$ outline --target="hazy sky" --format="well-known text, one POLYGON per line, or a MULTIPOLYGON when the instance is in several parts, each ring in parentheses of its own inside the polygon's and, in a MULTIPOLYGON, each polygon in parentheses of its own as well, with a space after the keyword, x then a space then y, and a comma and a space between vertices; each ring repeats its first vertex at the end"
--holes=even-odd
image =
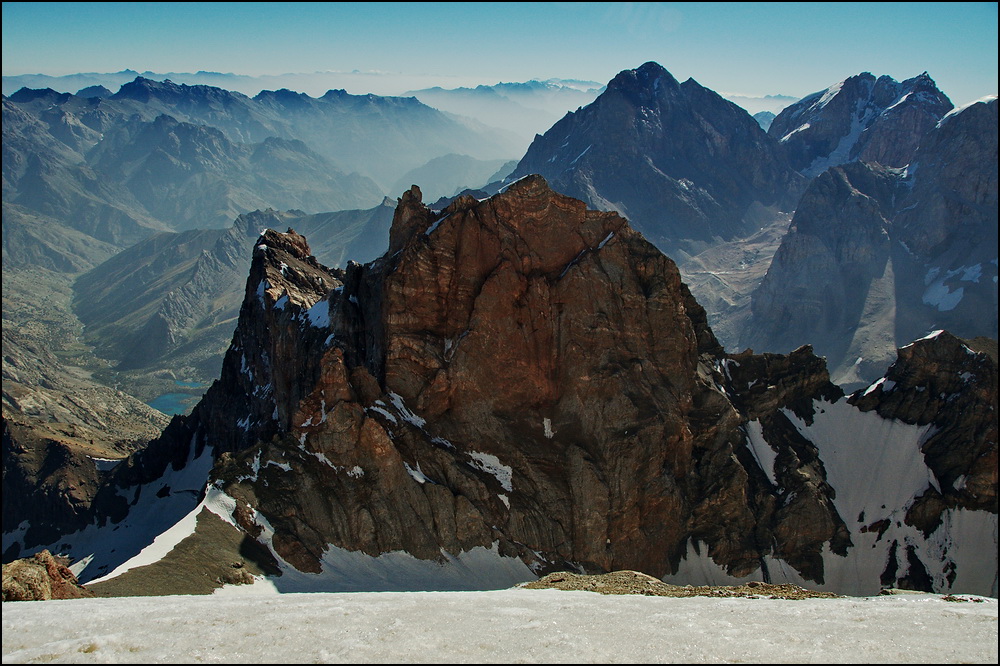
MULTIPOLYGON (((927 71, 957 105, 997 92, 997 3, 212 3, 81 3, 3 2, 2 74, 112 72, 128 69, 161 73, 211 71, 253 75, 325 71, 379 71, 384 76, 363 78, 379 94, 398 93, 439 76, 444 87, 557 77, 608 82, 616 73, 653 59, 680 80, 692 77, 720 93, 806 95, 865 70, 903 80, 927 71)), ((356 94, 370 91, 347 88, 356 94)))

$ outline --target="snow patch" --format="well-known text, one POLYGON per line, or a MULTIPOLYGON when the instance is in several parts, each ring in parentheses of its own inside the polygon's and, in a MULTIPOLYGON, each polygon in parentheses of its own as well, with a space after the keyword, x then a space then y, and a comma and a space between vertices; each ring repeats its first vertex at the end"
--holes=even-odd
POLYGON ((943 116, 938 122, 936 126, 939 128, 947 121, 951 118, 963 112, 976 104, 986 104, 998 99, 998 95, 987 95, 964 105, 953 109, 943 116))
POLYGON ((380 401, 376 401, 375 405, 370 407, 366 408, 366 411, 373 411, 381 415, 395 425, 398 422, 395 416, 381 406, 377 405, 385 405, 380 401))
POLYGON ((960 287, 954 291, 951 291, 948 286, 944 285, 942 280, 928 287, 922 298, 922 302, 926 305, 934 307, 941 312, 953 310, 960 302, 964 294, 964 288, 960 287))
POLYGON ((779 142, 783 143, 788 141, 788 139, 797 133, 808 129, 811 127, 811 123, 804 123, 804 124, 789 132, 781 138, 779 142))
POLYGON ((94 462, 97 469, 102 472, 111 470, 119 464, 124 459, 109 459, 105 458, 91 457, 94 462))
POLYGON ((758 464, 765 473, 773 486, 778 487, 774 466, 777 457, 777 453, 768 443, 765 439, 762 432, 762 426, 759 420, 755 420, 746 423, 747 441, 747 445, 758 464))
POLYGON ((428 236, 434 233, 435 230, 439 227, 442 222, 452 215, 450 214, 445 215, 437 220, 425 231, 424 235, 428 236))
POLYGON ((880 387, 882 387, 882 391, 886 392, 890 390, 895 386, 895 382, 884 377, 873 383, 864 391, 863 396, 867 396, 868 395, 880 387))
POLYGON ((193 533, 210 469, 214 461, 211 447, 205 446, 200 456, 195 456, 195 442, 193 437, 187 462, 179 471, 168 466, 163 476, 152 483, 131 488, 133 503, 126 518, 119 523, 100 526, 91 525, 78 532, 62 537, 48 549, 52 552, 67 555, 75 562, 70 568, 84 584, 115 577, 130 569, 159 561, 183 539, 193 533))
MULTIPOLYGON (((214 661, 225 663, 485 663, 489 662, 574 663, 745 663, 849 661, 855 663, 995 663, 998 601, 974 598, 978 603, 951 603, 937 595, 918 593, 856 598, 786 600, 696 597, 680 599, 553 590, 497 589, 488 591, 356 593, 276 594, 278 579, 251 586, 228 586, 211 596, 134 597, 4 605, 4 663, 54 662, 179 663, 214 661), (131 622, 123 627, 123 618, 155 618, 156 622, 131 622)), ((361 572, 393 591, 392 583, 411 575, 440 583, 433 589, 450 589, 449 582, 482 580, 499 589, 535 577, 529 570, 508 565, 496 552, 468 552, 440 567, 432 562, 415 563, 401 556, 387 558, 339 557, 339 566, 319 575, 329 580, 338 572, 361 572), (495 561, 506 569, 503 577, 482 576, 495 561)))
POLYGON ((408 474, 417 482, 422 485, 429 482, 434 483, 422 472, 418 463, 416 463, 416 467, 414 468, 404 461, 404 466, 408 474))
POLYGON ((512 492, 512 468, 502 464, 496 456, 480 452, 471 451, 467 454, 473 459, 472 466, 492 475, 497 479, 503 489, 509 492, 512 492))
POLYGON ((318 328, 329 328, 330 324, 329 301, 321 299, 308 309, 306 313, 307 320, 311 326, 318 328))
POLYGON ((842 400, 834 403, 817 401, 813 424, 808 425, 787 409, 781 410, 801 434, 818 448, 827 473, 827 480, 836 491, 835 505, 846 522, 863 513, 872 520, 886 507, 890 509, 901 507, 932 485, 931 473, 919 448, 934 427, 930 424, 919 426, 882 418, 874 411, 862 412, 842 400), (886 470, 892 470, 893 483, 885 483, 886 470))
POLYGON ((388 396, 403 420, 419 428, 423 428, 426 424, 425 420, 417 415, 408 408, 405 404, 402 397, 394 392, 390 392, 388 396))

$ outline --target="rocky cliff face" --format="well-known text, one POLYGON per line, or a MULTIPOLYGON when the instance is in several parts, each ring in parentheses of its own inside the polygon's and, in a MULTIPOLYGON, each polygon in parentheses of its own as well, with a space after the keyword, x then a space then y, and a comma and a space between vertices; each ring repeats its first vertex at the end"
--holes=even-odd
POLYGON ((816 178, 803 196, 791 224, 758 288, 752 293, 751 320, 739 335, 739 345, 774 351, 790 349, 809 340, 827 360, 839 379, 840 367, 853 349, 850 364, 861 356, 866 364, 861 370, 879 376, 892 359, 896 346, 892 327, 894 304, 892 246, 890 231, 894 196, 900 173, 877 166, 854 163, 832 168, 816 178), (859 350, 855 337, 863 337, 867 347, 859 350))
MULTIPOLYGON (((592 211, 532 175, 485 201, 462 196, 440 212, 425 206, 416 187, 405 193, 396 208, 387 253, 375 262, 334 270, 319 265, 302 235, 267 231, 258 240, 240 319, 220 377, 190 417, 176 417, 160 439, 120 466, 94 502, 96 517, 125 534, 140 534, 148 515, 168 526, 205 506, 271 549, 289 580, 377 586, 388 567, 433 561, 467 582, 486 571, 507 571, 509 580, 566 567, 589 571, 633 569, 694 582, 750 577, 844 587, 846 570, 859 579, 852 590, 879 586, 889 542, 880 543, 873 565, 857 507, 894 516, 913 496, 898 498, 876 511, 871 487, 851 491, 842 507, 843 465, 825 436, 832 415, 850 422, 869 417, 845 402, 818 358, 806 347, 788 355, 725 355, 673 264, 615 213, 592 211)), ((130 555, 110 552, 92 529, 75 540, 93 556, 83 580, 109 572, 130 555)), ((949 562, 961 576, 978 569, 964 560, 918 553, 932 574, 949 562)), ((948 520, 923 541, 951 533, 948 520)), ((996 515, 976 509, 979 522, 996 515)))
POLYGON ((927 135, 908 172, 910 189, 901 205, 896 225, 901 242, 921 261, 948 270, 992 261, 995 269, 997 256, 998 202, 997 138, 998 104, 996 96, 988 97, 948 114, 927 135))
POLYGON ((618 74, 593 103, 567 115, 532 143, 516 170, 505 182, 533 173, 543 174, 557 191, 583 200, 596 209, 618 211, 662 251, 673 257, 696 253, 712 244, 757 231, 767 216, 762 209, 793 207, 803 182, 790 168, 780 148, 745 111, 692 80, 679 83, 661 66, 652 62, 618 74))
POLYGON ((765 350, 783 351, 808 341, 827 359, 836 382, 855 385, 873 382, 894 358, 896 348, 934 329, 945 328, 964 337, 997 336, 996 248, 997 244, 997 135, 995 97, 954 112, 927 133, 908 170, 891 169, 874 164, 853 163, 835 167, 816 177, 801 200, 790 227, 761 283, 752 295, 752 315, 739 344, 765 350))
POLYGON ((902 167, 911 162, 922 138, 953 106, 926 72, 900 83, 887 76, 876 77, 867 71, 807 97, 785 108, 773 121, 767 131, 770 136, 780 141, 793 167, 811 178, 830 167, 853 161, 875 162, 885 166, 902 167))

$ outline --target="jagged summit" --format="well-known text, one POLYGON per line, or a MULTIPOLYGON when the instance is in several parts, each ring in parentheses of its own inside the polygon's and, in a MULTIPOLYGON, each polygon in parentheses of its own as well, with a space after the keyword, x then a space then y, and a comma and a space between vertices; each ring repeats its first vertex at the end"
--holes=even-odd
POLYGON ((177 84, 169 79, 158 81, 138 76, 133 81, 122 85, 117 93, 111 96, 111 100, 130 100, 147 103, 154 99, 162 103, 179 104, 190 104, 196 101, 211 101, 218 102, 229 99, 238 99, 246 101, 251 99, 241 93, 225 90, 214 86, 177 84))
POLYGON ((900 346, 931 330, 945 328, 965 338, 997 335, 997 101, 974 104, 929 127, 905 170, 872 163, 848 162, 817 175, 801 199, 789 229, 753 297, 752 316, 738 343, 760 349, 785 349, 808 339, 827 360, 838 384, 869 383, 882 374, 900 346))
POLYGON ((926 72, 901 83, 886 75, 876 77, 868 72, 863 72, 806 97, 783 110, 774 120, 768 130, 768 134, 782 143, 793 166, 811 178, 827 168, 856 160, 879 163, 886 166, 903 167, 911 161, 923 135, 954 106, 926 72))
MULTIPOLYGON (((276 90, 263 90, 253 97, 254 101, 264 101, 271 100, 279 102, 283 105, 297 105, 305 107, 313 98, 305 93, 296 92, 286 88, 276 90)), ((325 99, 329 93, 323 96, 325 99)))

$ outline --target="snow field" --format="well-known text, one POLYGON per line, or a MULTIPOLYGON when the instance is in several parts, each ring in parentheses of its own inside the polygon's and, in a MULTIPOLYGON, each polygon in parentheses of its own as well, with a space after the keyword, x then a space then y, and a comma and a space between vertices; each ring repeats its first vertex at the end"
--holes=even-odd
POLYGON ((262 594, 252 588, 228 588, 213 596, 140 597, 5 603, 3 610, 3 663, 209 662, 270 663, 470 662, 663 663, 887 663, 997 663, 997 599, 952 603, 937 595, 917 593, 861 598, 789 600, 739 598, 606 596, 590 592, 512 589, 484 592, 422 592, 262 594))

